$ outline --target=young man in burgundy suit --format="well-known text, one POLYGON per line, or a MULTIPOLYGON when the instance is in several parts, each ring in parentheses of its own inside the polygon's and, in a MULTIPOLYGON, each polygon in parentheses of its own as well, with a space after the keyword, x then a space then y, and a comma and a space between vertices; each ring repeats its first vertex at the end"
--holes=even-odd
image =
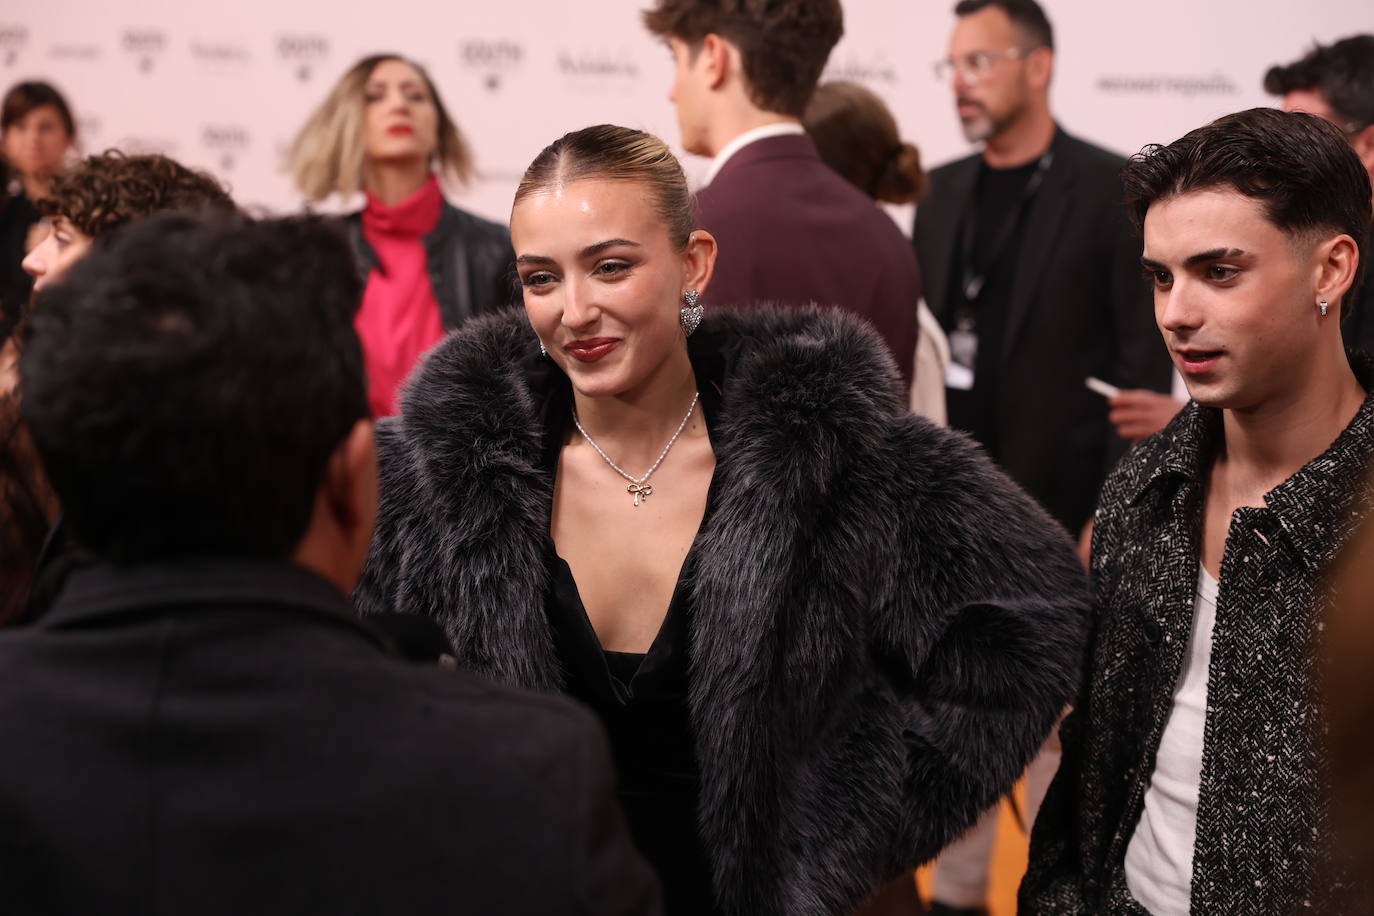
POLYGON ((837 305, 868 320, 887 343, 904 381, 909 384, 917 335, 917 304, 922 289, 913 250, 894 223, 867 197, 822 163, 800 120, 830 52, 844 31, 840 0, 779 0, 764 8, 744 0, 659 0, 644 15, 649 30, 667 41, 676 62, 676 75, 670 98, 675 102, 685 150, 714 158, 697 200, 699 224, 718 239, 721 256, 703 304, 745 307, 760 303, 837 305))

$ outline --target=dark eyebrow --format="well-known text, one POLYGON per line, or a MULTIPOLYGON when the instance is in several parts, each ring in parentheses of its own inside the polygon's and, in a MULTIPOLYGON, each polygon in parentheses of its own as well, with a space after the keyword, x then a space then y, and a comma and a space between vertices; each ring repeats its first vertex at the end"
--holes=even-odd
POLYGON ((536 264, 545 265, 555 263, 553 259, 546 256, 522 254, 516 258, 516 264, 536 264))
MULTIPOLYGON (((1242 257, 1246 254, 1243 250, 1231 248, 1223 249, 1219 248, 1193 254, 1184 261, 1184 267, 1191 267, 1200 264, 1218 260, 1242 257)), ((1142 257, 1140 262, 1143 268, 1148 271, 1165 271, 1169 269, 1163 264, 1148 258, 1142 257)))
POLYGON ((1215 249, 1194 254, 1185 260, 1185 267, 1191 267, 1199 264, 1217 260, 1240 257, 1245 255, 1244 251, 1237 249, 1232 248, 1228 249, 1215 249))

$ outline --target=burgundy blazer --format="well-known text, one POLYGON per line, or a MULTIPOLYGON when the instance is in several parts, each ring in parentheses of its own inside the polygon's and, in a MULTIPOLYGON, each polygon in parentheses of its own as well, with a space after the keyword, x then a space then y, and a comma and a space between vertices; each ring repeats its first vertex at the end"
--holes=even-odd
POLYGON ((714 276, 702 300, 704 305, 745 307, 766 301, 786 305, 822 304, 839 306, 868 320, 885 340, 906 385, 910 385, 917 334, 917 304, 923 288, 912 246, 890 218, 872 201, 823 163, 808 135, 788 135, 761 139, 742 148, 726 162, 712 182, 697 193, 698 223, 719 241, 719 255, 714 276))

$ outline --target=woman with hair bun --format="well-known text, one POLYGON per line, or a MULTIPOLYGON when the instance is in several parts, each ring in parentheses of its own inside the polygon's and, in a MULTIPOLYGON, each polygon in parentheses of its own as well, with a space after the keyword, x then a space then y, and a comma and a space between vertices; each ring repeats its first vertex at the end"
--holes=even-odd
MULTIPOLYGON (((916 203, 925 192, 926 178, 916 146, 901 140, 894 117, 879 96, 857 83, 837 81, 818 86, 804 114, 803 123, 824 162, 862 192, 880 202, 901 205, 916 203)), ((915 355, 913 382, 909 393, 912 410, 942 425, 946 424, 945 371, 949 361, 949 348, 943 329, 923 301, 917 303, 920 334, 915 355)))
POLYGON ((297 187, 309 202, 317 202, 337 193, 347 198, 361 191, 367 196, 364 208, 347 217, 347 226, 367 284, 356 324, 363 345, 374 415, 394 414, 397 390, 421 355, 466 319, 511 304, 515 299, 513 259, 507 228, 452 206, 444 198, 440 179, 465 183, 473 173, 471 151, 425 70, 418 64, 394 53, 365 56, 347 71, 298 134, 288 160, 297 187))
POLYGON ((892 386, 892 361, 871 325, 839 309, 700 309, 716 263, 717 240, 697 226, 683 169, 660 139, 636 130, 602 124, 570 133, 545 148, 524 173, 510 217, 525 307, 471 321, 434 350, 406 388, 402 417, 378 424, 381 505, 371 556, 354 598, 362 614, 408 610, 442 622, 461 664, 508 683, 569 694, 597 711, 611 739, 622 801, 638 844, 661 877, 670 913, 685 916, 848 916, 916 897, 910 870, 933 856, 1008 788, 1050 729, 1078 679, 1088 609, 1082 570, 1064 531, 966 439, 912 415, 892 386))

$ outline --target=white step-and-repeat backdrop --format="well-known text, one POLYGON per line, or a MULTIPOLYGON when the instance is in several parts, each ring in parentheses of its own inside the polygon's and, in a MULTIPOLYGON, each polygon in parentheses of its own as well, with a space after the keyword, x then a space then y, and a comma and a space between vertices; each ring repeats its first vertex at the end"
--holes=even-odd
MULTIPOLYGON (((77 113, 83 150, 161 151, 222 177, 240 202, 282 212, 300 204, 282 168, 285 149, 302 121, 343 71, 360 56, 377 51, 398 51, 425 64, 476 152, 481 179, 451 195, 458 204, 503 221, 519 174, 541 147, 567 130, 606 120, 652 130, 676 146, 678 131, 667 93, 673 73, 668 51, 641 28, 639 12, 648 0, 452 0, 442 3, 419 0, 94 0, 4 0, 0 5, 0 84, 27 78, 50 79, 67 94, 77 113)), ((1313 43, 1374 29, 1372 0, 1165 0, 1043 0, 1057 32, 1058 58, 1052 103, 1065 128, 1125 154, 1154 141, 1167 141, 1222 113, 1272 102, 1260 87, 1268 65, 1295 58, 1313 43)), ((930 166, 967 153, 946 87, 935 80, 931 64, 945 54, 953 0, 846 0, 846 35, 831 57, 827 77, 862 81, 885 98, 930 166)), ((704 171, 704 161, 690 157, 685 163, 693 179, 704 171)))

